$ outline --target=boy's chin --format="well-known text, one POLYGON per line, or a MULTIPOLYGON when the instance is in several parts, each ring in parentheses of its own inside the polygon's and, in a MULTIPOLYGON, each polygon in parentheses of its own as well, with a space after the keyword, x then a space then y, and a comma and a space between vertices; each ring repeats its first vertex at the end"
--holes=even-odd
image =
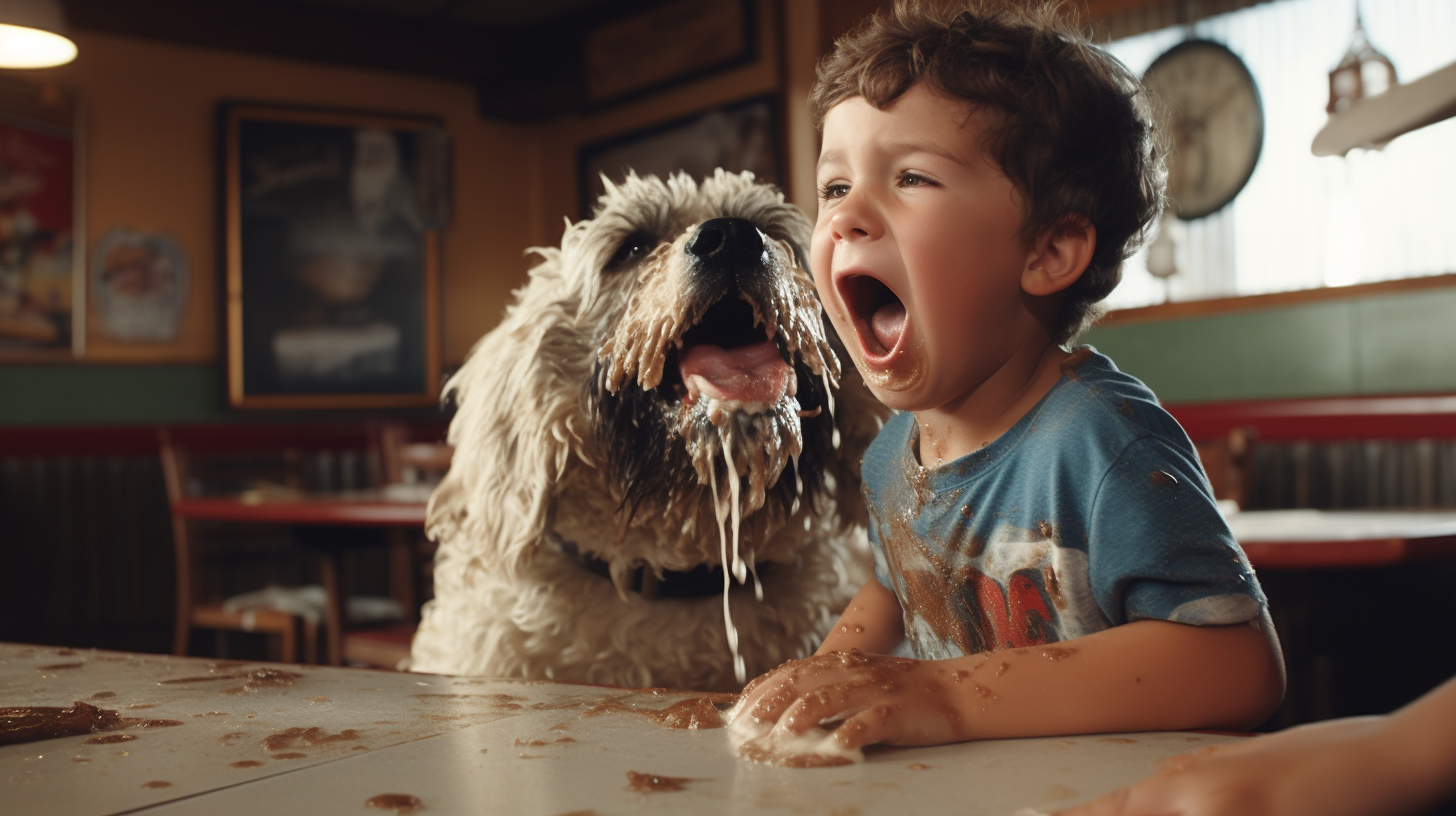
POLYGON ((900 359, 892 361, 887 365, 871 364, 856 354, 854 361, 866 385, 877 400, 889 408, 900 411, 913 411, 925 409, 920 387, 924 381, 924 369, 918 360, 907 355, 899 355, 900 359))

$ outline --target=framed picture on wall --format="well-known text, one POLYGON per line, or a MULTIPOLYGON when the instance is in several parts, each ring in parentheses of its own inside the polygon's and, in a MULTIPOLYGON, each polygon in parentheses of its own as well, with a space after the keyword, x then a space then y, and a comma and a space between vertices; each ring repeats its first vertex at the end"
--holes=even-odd
POLYGON ((75 104, 58 91, 11 76, 0 76, 0 360, 70 359, 84 354, 84 287, 82 226, 78 164, 80 131, 75 104))
POLYGON ((675 0, 645 12, 603 26, 589 32, 584 43, 583 72, 587 102, 594 107, 617 103, 754 60, 757 54, 752 0, 675 0))
POLYGON ((618 182, 632 169, 639 175, 665 176, 678 171, 686 172, 701 180, 719 167, 732 171, 752 170, 760 181, 781 185, 783 179, 777 99, 771 94, 716 108, 586 146, 579 152, 579 204, 582 217, 588 217, 604 189, 601 176, 618 182))
POLYGON ((440 232, 448 213, 450 163, 449 139, 438 120, 412 116, 305 109, 247 103, 226 103, 221 108, 225 241, 225 311, 229 402, 241 408, 333 408, 429 405, 438 400, 440 365, 440 232))

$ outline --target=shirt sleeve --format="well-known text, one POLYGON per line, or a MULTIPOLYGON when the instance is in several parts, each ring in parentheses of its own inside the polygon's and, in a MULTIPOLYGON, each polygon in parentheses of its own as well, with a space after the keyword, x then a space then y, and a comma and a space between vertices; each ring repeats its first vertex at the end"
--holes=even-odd
POLYGON ((1100 607, 1114 624, 1151 619, 1198 625, 1228 625, 1256 619, 1267 602, 1247 560, 1216 505, 1196 455, 1156 437, 1143 437, 1131 443, 1108 469, 1096 493, 1088 531, 1089 570, 1093 593, 1100 607))

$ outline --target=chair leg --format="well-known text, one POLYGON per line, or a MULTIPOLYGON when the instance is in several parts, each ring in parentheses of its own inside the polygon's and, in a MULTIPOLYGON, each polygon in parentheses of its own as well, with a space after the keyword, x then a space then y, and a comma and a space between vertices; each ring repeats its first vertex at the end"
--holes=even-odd
POLYGON ((388 548, 389 568, 389 581, 392 596, 400 605, 407 619, 416 621, 418 608, 416 599, 417 573, 414 551, 414 543, 409 531, 396 528, 389 530, 388 548))
POLYGON ((178 656, 186 656, 189 650, 191 629, 187 611, 179 608, 177 612, 177 617, 174 629, 174 639, 172 653, 178 656))
POLYGON ((301 659, 313 665, 319 662, 318 635, 319 628, 317 622, 308 618, 302 618, 303 630, 303 652, 301 659))
POLYGON ((327 661, 328 665, 339 666, 343 664, 342 655, 342 638, 344 609, 339 560, 332 552, 326 550, 319 553, 318 559, 321 582, 325 590, 326 604, 325 617, 327 661))
POLYGON ((288 626, 282 628, 279 632, 279 642, 280 662, 291 664, 297 663, 297 641, 296 622, 290 621, 288 626))

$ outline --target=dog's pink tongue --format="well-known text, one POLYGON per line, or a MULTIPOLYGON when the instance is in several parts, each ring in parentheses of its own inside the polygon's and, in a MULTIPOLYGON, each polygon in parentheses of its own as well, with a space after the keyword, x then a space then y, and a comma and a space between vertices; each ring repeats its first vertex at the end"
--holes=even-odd
POLYGON ((903 303, 895 301, 878 308, 871 317, 870 326, 876 339, 887 353, 894 349, 900 338, 904 328, 906 313, 903 303))
POLYGON ((684 349, 679 358, 679 371, 693 401, 701 393, 715 399, 774 404, 787 392, 792 371, 779 355, 778 349, 770 339, 761 343, 729 350, 715 345, 695 345, 684 349))

